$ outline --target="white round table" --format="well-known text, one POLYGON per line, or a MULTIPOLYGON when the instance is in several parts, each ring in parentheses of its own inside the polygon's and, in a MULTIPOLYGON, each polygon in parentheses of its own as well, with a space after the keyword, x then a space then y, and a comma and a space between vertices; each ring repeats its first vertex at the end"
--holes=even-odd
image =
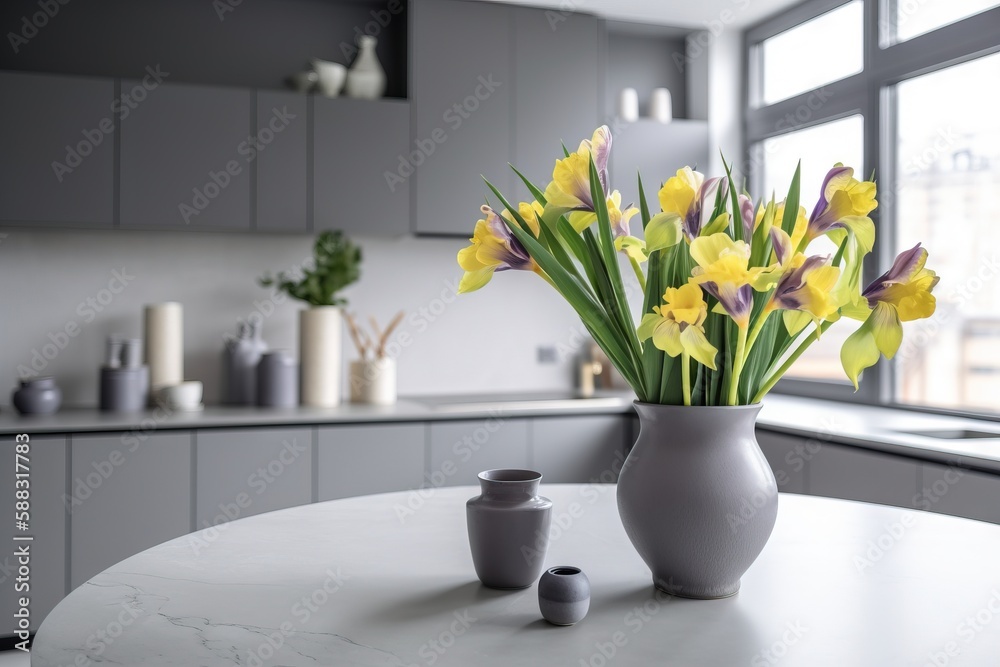
POLYGON ((572 564, 584 569, 593 584, 589 617, 574 627, 553 627, 539 617, 535 587, 510 593, 483 588, 476 579, 467 542, 464 502, 477 491, 471 487, 370 496, 310 505, 249 518, 173 540, 121 562, 76 589, 46 618, 35 639, 31 663, 35 667, 101 664, 211 666, 234 665, 509 666, 536 665, 576 667, 622 665, 884 667, 1000 664, 1000 526, 868 504, 782 494, 774 535, 733 598, 702 602, 668 597, 654 591, 648 571, 627 540, 617 515, 614 486, 543 485, 543 494, 554 500, 553 529, 547 565, 572 564))

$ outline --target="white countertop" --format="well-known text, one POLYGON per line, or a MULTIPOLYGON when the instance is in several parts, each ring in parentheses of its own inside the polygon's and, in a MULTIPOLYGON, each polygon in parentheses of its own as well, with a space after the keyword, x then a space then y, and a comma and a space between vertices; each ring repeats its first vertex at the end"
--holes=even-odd
POLYGON ((627 540, 617 514, 614 486, 543 485, 542 492, 554 501, 553 530, 547 565, 578 565, 589 575, 593 591, 590 615, 577 626, 558 628, 541 621, 535 587, 507 593, 483 588, 475 576, 467 541, 464 501, 479 491, 466 487, 370 496, 304 506, 249 518, 173 540, 123 561, 76 589, 47 617, 34 640, 32 667, 81 664, 217 666, 245 665, 514 666, 634 665, 832 667, 921 667, 942 654, 952 667, 995 666, 1000 652, 1000 527, 952 517, 844 501, 782 494, 774 534, 734 598, 712 601, 676 600, 654 592, 648 571, 627 540))

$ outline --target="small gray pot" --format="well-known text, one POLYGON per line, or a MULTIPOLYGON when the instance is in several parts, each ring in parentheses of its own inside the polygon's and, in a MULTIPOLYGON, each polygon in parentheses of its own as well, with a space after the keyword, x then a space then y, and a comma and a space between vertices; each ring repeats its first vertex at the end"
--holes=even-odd
POLYGON ((52 414, 56 412, 61 404, 62 394, 53 377, 43 376, 20 381, 20 388, 12 393, 12 402, 19 413, 26 415, 36 414, 41 415, 52 414))
POLYGON ((264 407, 281 407, 288 408, 297 406, 299 402, 299 372, 298 365, 289 352, 283 349, 263 354, 256 368, 256 405, 264 407))
POLYGON ((532 585, 542 572, 550 527, 552 502, 546 498, 536 495, 542 475, 536 471, 513 469, 498 469, 479 473, 482 494, 467 501, 467 521, 471 551, 477 575, 485 586, 501 589, 520 589, 532 585))
POLYGON ((641 426, 639 438, 627 458, 619 478, 617 496, 619 512, 628 537, 651 570, 656 587, 671 595, 703 599, 729 597, 738 591, 742 574, 750 567, 768 541, 777 516, 778 496, 774 476, 755 439, 755 421, 761 405, 726 407, 690 407, 635 403, 641 426))
POLYGON ((562 626, 574 625, 583 619, 588 613, 590 604, 590 583, 588 577, 578 568, 570 566, 559 566, 548 569, 541 577, 538 587, 539 608, 543 617, 552 624, 562 626))

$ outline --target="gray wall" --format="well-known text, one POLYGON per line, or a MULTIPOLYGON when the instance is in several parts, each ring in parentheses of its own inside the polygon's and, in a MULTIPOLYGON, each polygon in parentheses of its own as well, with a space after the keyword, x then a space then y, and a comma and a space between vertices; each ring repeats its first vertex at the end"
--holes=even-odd
MULTIPOLYGON (((9 404, 7 388, 16 386, 19 366, 44 365, 41 374, 55 375, 64 391, 66 405, 97 405, 97 369, 102 360, 105 337, 112 332, 140 337, 143 304, 176 299, 185 309, 185 377, 205 381, 207 402, 216 402, 219 394, 220 358, 224 334, 235 330, 238 321, 262 312, 265 337, 272 347, 297 348, 297 301, 273 302, 274 291, 258 287, 254 279, 266 270, 292 269, 311 254, 311 238, 302 236, 126 232, 29 231, 12 229, 0 233, 0 403, 9 404), (129 280, 123 289, 117 281, 109 286, 118 270, 129 280)), ((383 324, 400 308, 408 313, 397 335, 400 394, 420 394, 564 389, 572 386, 572 364, 564 353, 556 364, 536 364, 537 345, 572 346, 579 338, 580 325, 573 312, 539 277, 522 272, 501 273, 481 292, 454 297, 461 272, 454 261, 462 240, 401 238, 389 239, 360 238, 365 254, 362 280, 347 291, 351 309, 366 317, 375 314, 383 324)), ((354 357, 354 353, 345 333, 345 354, 354 357)))

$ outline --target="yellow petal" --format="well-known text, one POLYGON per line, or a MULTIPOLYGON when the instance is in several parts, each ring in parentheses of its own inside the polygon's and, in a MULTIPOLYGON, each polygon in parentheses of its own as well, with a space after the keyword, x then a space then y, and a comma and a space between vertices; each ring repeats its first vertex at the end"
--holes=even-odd
POLYGON ((878 362, 880 354, 871 330, 871 326, 867 320, 859 329, 848 337, 841 350, 841 362, 847 376, 853 384, 856 391, 858 388, 858 378, 862 371, 878 362))
POLYGON ((812 317, 806 312, 799 310, 784 310, 782 313, 783 322, 787 331, 790 335, 794 336, 804 329, 812 320, 812 317))
POLYGON ((617 237, 614 241, 616 250, 624 252, 630 258, 639 263, 644 263, 648 259, 645 242, 636 237, 630 236, 617 237))
POLYGON ((472 271, 466 272, 460 282, 458 292, 460 293, 467 293, 475 291, 483 287, 490 281, 494 273, 495 267, 489 266, 476 271, 472 271))
POLYGON ((653 251, 675 246, 683 238, 682 225, 682 218, 675 213, 659 213, 651 218, 645 229, 645 233, 647 252, 652 253, 653 251))
POLYGON ((726 230, 729 226, 729 219, 730 217, 728 212, 724 212, 717 216, 714 220, 704 227, 699 236, 709 236, 726 230))
POLYGON ((897 310, 894 306, 884 303, 879 303, 874 310, 866 323, 870 324, 872 334, 878 350, 889 359, 893 358, 902 341, 903 333, 897 310))
POLYGON ((640 341, 644 341, 651 338, 656 327, 663 319, 663 317, 657 313, 648 313, 643 316, 641 323, 637 329, 637 335, 640 341))
POLYGON ((709 342, 701 328, 694 326, 687 326, 680 335, 680 341, 683 348, 689 355, 700 363, 712 370, 716 370, 715 360, 718 350, 713 346, 709 342))
POLYGON ((700 267, 708 267, 721 258, 724 254, 742 252, 738 244, 725 233, 718 233, 708 236, 701 236, 691 242, 690 254, 700 267))
POLYGON ((704 175, 685 167, 676 172, 676 175, 667 180, 659 191, 658 196, 662 211, 666 213, 672 213, 684 217, 690 209, 704 180, 704 175))
POLYGON ((652 336, 652 340, 655 347, 666 352, 669 356, 674 357, 680 355, 683 350, 681 339, 680 327, 676 322, 666 319, 661 319, 660 323, 655 328, 652 336))

